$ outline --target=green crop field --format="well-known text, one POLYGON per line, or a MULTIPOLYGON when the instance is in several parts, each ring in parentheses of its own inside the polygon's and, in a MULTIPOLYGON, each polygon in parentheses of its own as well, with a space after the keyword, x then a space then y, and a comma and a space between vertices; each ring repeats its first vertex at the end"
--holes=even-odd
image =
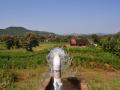
POLYGON ((87 82, 90 89, 91 90, 120 90, 120 59, 119 57, 108 52, 104 52, 104 50, 100 47, 99 46, 97 47, 88 46, 84 47, 72 47, 67 44, 63 43, 60 45, 58 44, 60 43, 42 43, 37 47, 33 49, 33 52, 29 52, 23 49, 18 49, 6 50, 5 46, 2 42, 0 45, 0 89, 15 90, 37 90, 40 86, 40 81, 45 78, 46 75, 47 77, 49 76, 45 73, 48 73, 48 66, 46 61, 46 57, 50 50, 55 47, 61 46, 61 45, 64 46, 65 51, 67 52, 72 60, 72 63, 69 71, 72 72, 71 74, 79 75, 83 77, 87 82), (106 74, 107 72, 108 74, 108 75, 106 74))
POLYGON ((106 52, 105 52, 99 47, 84 47, 80 48, 79 47, 75 48, 67 48, 67 52, 68 51, 70 55, 73 60, 73 63, 77 65, 82 65, 80 66, 94 68, 98 67, 106 69, 107 68, 111 68, 109 67, 116 69, 120 69, 120 64, 119 66, 120 62, 119 57, 116 56, 110 53, 106 52))

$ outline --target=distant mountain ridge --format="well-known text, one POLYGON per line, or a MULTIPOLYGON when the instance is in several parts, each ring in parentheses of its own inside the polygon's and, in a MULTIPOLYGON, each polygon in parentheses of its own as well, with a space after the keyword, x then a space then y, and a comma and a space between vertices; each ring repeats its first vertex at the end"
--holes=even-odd
MULTIPOLYGON (((43 31, 33 30, 27 29, 23 27, 12 27, 14 26, 3 29, 0 29, 0 36, 3 35, 7 34, 15 36, 22 36, 26 33, 29 32, 33 32, 41 36, 46 36, 53 35, 58 36, 62 36, 64 35, 59 35, 52 32, 43 31)), ((92 33, 97 35, 99 36, 110 35, 112 34, 104 33, 92 33)), ((81 34, 77 33, 73 33, 69 35, 75 35, 79 36, 84 35, 92 35, 90 34, 81 34)), ((118 33, 114 33, 113 36, 115 34, 120 35, 120 32, 116 32, 118 33)), ((68 35, 70 34, 66 34, 66 36, 68 35)))
POLYGON ((33 32, 42 36, 51 35, 55 35, 55 33, 43 31, 36 31, 38 30, 35 31, 27 29, 23 27, 7 27, 9 28, 1 29, 0 30, 0 35, 9 34, 10 35, 17 36, 15 35, 19 36, 23 36, 25 33, 29 32, 33 32))

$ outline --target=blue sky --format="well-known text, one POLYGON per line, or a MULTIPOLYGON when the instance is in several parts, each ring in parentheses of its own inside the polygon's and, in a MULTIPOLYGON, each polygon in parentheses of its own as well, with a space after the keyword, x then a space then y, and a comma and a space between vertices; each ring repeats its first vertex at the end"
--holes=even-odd
POLYGON ((60 34, 66 34, 77 33, 81 34, 96 33, 115 33, 119 31, 120 31, 120 0, 0 0, 0 28, 5 28, 9 26, 21 26, 25 27, 29 29, 52 32, 60 34))

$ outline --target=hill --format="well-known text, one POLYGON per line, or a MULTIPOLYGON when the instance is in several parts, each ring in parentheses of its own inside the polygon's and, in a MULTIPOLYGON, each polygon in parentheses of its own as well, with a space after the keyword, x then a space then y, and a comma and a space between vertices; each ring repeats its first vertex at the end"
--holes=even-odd
POLYGON ((0 35, 9 34, 10 35, 17 36, 15 35, 19 36, 23 36, 25 33, 29 32, 33 32, 38 34, 42 36, 55 35, 55 33, 48 32, 44 31, 36 31, 38 30, 35 31, 27 29, 23 27, 7 27, 9 28, 1 29, 0 30, 0 35))

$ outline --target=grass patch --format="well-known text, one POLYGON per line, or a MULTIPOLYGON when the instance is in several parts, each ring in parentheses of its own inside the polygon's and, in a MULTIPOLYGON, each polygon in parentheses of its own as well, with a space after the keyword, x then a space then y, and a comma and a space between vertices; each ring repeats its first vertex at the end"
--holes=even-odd
POLYGON ((68 51, 73 60, 73 64, 80 65, 84 67, 89 67, 94 68, 98 67, 106 69, 109 68, 120 69, 120 60, 119 60, 120 58, 108 52, 104 52, 100 47, 82 47, 84 48, 80 47, 76 47, 78 48, 67 48, 67 53, 68 51))
POLYGON ((88 82, 88 86, 90 90, 120 90, 120 79, 112 79, 114 80, 109 80, 106 82, 102 82, 99 80, 89 80, 88 82))

